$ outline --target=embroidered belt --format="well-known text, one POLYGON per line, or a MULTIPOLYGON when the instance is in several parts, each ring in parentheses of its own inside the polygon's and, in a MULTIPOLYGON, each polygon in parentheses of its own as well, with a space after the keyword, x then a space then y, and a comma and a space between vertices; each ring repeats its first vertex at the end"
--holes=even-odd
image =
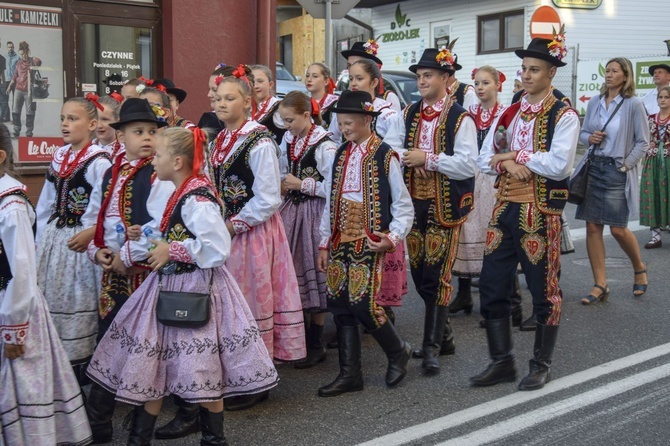
POLYGON ((364 204, 361 202, 356 202, 342 198, 340 202, 337 228, 340 234, 340 242, 348 242, 367 237, 364 228, 364 204))
POLYGON ((435 180, 435 172, 430 171, 426 171, 427 178, 420 177, 416 172, 412 175, 412 183, 411 194, 412 198, 422 200, 435 199, 437 195, 435 180))
POLYGON ((535 201, 533 182, 533 179, 527 182, 518 180, 514 178, 508 172, 505 175, 501 176, 501 180, 498 189, 498 199, 501 201, 519 203, 531 203, 535 201))

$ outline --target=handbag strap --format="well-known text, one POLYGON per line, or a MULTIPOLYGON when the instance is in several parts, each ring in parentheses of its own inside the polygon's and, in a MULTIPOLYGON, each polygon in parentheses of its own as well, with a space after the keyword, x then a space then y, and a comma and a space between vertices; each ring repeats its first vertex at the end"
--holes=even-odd
MULTIPOLYGON (((617 105, 613 112, 609 117, 604 125, 601 130, 601 133, 605 131, 608 125, 616 114, 622 105, 625 99, 626 98, 622 98, 622 99, 617 105)), ((594 155, 592 151, 600 149, 599 144, 598 146, 592 145, 589 149, 588 160, 592 159, 594 155)))
MULTIPOLYGON (((212 267, 212 272, 210 277, 210 281, 209 285, 208 292, 211 295, 213 284, 214 270, 212 267)), ((158 286, 159 290, 162 289, 163 283, 163 278, 164 274, 162 272, 158 271, 159 278, 159 282, 158 286)))

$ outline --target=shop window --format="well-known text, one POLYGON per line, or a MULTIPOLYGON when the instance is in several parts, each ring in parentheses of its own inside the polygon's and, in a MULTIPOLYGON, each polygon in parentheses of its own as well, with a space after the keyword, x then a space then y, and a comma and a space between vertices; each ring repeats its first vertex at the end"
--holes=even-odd
POLYGON ((503 52, 507 52, 523 48, 524 32, 524 10, 516 10, 478 17, 478 54, 485 54, 503 52))
POLYGON ((82 37, 81 43, 82 51, 82 89, 84 93, 88 91, 96 92, 101 95, 108 94, 114 91, 119 91, 124 82, 142 75, 147 78, 152 78, 152 58, 151 29, 143 28, 83 23, 81 31, 82 37))

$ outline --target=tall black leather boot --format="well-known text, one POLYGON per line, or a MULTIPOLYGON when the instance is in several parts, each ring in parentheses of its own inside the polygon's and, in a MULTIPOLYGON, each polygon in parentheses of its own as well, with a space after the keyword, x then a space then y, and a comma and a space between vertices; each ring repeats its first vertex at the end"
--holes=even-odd
POLYGON ((20 135, 22 125, 21 120, 21 116, 20 114, 12 113, 12 118, 14 129, 13 127, 12 138, 17 139, 20 135))
POLYGON ((515 276, 512 293, 510 296, 511 307, 512 327, 519 327, 522 323, 523 317, 521 304, 522 300, 521 292, 519 282, 519 276, 518 271, 515 276))
POLYGON ((312 322, 307 330, 307 355, 304 361, 295 364, 295 369, 304 369, 312 367, 322 362, 326 359, 327 352, 323 335, 324 327, 323 325, 318 325, 312 322))
POLYGON ((177 396, 173 395, 176 404, 178 408, 174 418, 164 426, 156 430, 155 435, 155 439, 175 439, 184 437, 200 430, 199 421, 200 405, 189 403, 177 396))
POLYGON ((455 299, 453 299, 449 306, 449 311, 453 314, 458 312, 462 310, 468 315, 472 313, 473 303, 471 293, 471 278, 458 278, 458 289, 457 294, 455 299))
POLYGON ((510 382, 516 380, 516 369, 514 363, 514 357, 512 353, 511 326, 511 322, 509 318, 503 319, 491 319, 486 321, 486 331, 491 362, 483 372, 470 378, 472 386, 488 386, 504 382, 510 382))
POLYGON ((439 373, 440 367, 438 357, 440 353, 442 343, 445 330, 445 326, 449 312, 449 308, 445 306, 429 305, 426 309, 424 324, 423 353, 422 368, 427 374, 431 375, 439 373))
POLYGON ((33 135, 34 126, 35 120, 35 115, 33 114, 31 115, 26 115, 26 136, 28 137, 32 137, 33 135))
POLYGON ((371 332, 373 336, 387 356, 388 360, 388 365, 385 379, 387 386, 393 387, 399 384, 406 375, 407 368, 407 364, 411 356, 411 346, 398 335, 393 324, 388 321, 379 328, 371 332))
POLYGON ((127 443, 127 446, 150 446, 154 431, 155 424, 157 419, 157 415, 152 415, 147 412, 146 411, 143 406, 137 406, 131 413, 133 418, 127 443))
POLYGON ((113 437, 113 426, 112 421, 116 404, 115 395, 105 389, 97 383, 93 382, 86 403, 86 411, 92 432, 93 444, 102 444, 111 442, 113 437))
POLYGON ((363 390, 364 385, 361 367, 361 333, 358 325, 338 325, 337 330, 340 372, 333 382, 318 389, 318 395, 322 397, 331 397, 340 395, 344 393, 363 390))
POLYGON ((223 411, 218 413, 211 412, 202 406, 200 409, 200 422, 202 430, 202 437, 200 442, 201 446, 227 446, 228 444, 224 435, 224 415, 223 411))
POLYGON ((538 323, 536 328, 534 350, 534 358, 530 360, 529 366, 530 370, 528 375, 522 379, 519 385, 519 390, 535 390, 540 389, 551 380, 551 360, 556 342, 558 330, 559 326, 542 325, 538 323))
MULTIPOLYGON (((450 355, 455 354, 455 346, 453 330, 450 324, 450 320, 448 316, 444 325, 444 330, 442 339, 440 347, 439 356, 450 355)), ((423 358, 423 348, 417 348, 412 351, 412 358, 423 358)))

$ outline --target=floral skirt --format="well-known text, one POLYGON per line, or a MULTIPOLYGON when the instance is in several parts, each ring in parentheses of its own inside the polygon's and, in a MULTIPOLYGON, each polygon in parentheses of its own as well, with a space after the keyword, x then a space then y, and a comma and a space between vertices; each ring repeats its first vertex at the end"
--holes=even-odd
POLYGON ((258 328, 236 282, 224 267, 174 275, 164 275, 162 290, 206 293, 212 281, 210 321, 201 328, 183 328, 162 325, 156 318, 156 305, 160 289, 158 273, 152 273, 122 307, 95 351, 87 372, 89 377, 116 395, 117 400, 137 405, 173 394, 193 403, 215 401, 223 397, 257 393, 275 386, 278 380, 277 372, 263 342, 258 328))

